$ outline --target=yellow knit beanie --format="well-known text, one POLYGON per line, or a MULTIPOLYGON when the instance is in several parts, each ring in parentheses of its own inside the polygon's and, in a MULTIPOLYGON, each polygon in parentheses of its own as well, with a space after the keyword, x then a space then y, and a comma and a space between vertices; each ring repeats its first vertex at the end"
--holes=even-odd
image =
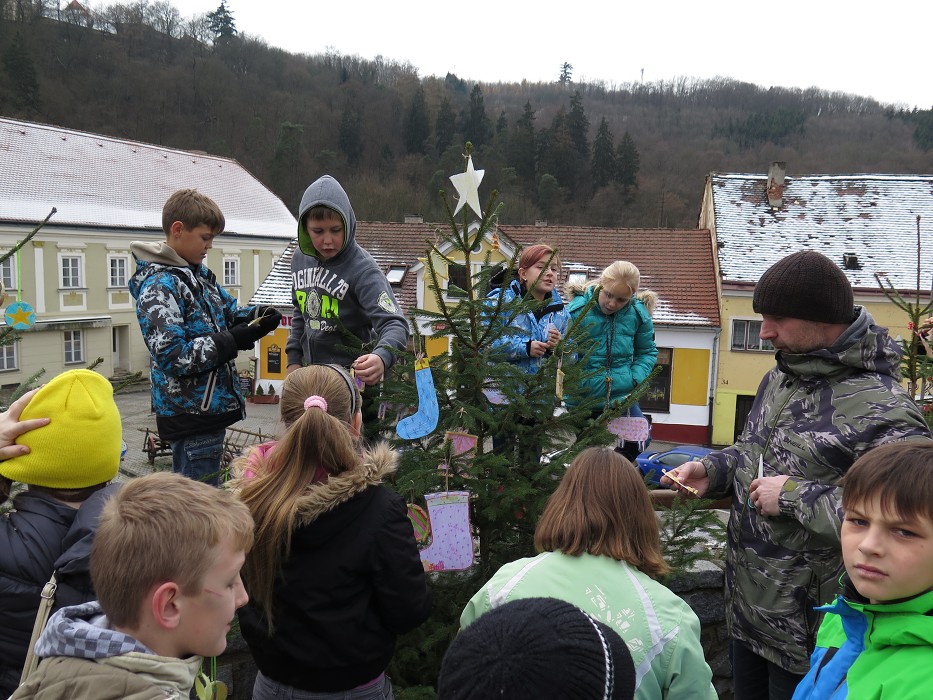
POLYGON ((43 386, 33 397, 22 412, 20 420, 49 417, 50 424, 21 434, 15 442, 30 447, 30 453, 0 462, 0 474, 14 481, 54 489, 80 489, 112 480, 118 471, 122 446, 122 429, 120 415, 113 398, 113 388, 109 381, 94 371, 81 369, 63 372, 43 386))

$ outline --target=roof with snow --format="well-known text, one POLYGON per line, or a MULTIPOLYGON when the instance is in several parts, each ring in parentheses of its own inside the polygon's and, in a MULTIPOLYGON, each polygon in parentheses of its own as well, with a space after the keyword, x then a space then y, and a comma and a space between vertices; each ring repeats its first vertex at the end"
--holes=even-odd
POLYGON ((805 249, 818 250, 839 265, 856 289, 879 291, 874 273, 885 274, 895 288, 904 290, 917 288, 917 217, 921 216, 921 287, 928 290, 933 269, 933 175, 810 175, 785 178, 782 205, 774 210, 767 201, 767 175, 712 173, 709 177, 715 217, 715 229, 722 278, 724 283, 754 284, 771 265, 787 255, 805 249))
MULTIPOLYGON (((635 229, 612 229, 591 227, 541 226, 513 226, 499 225, 499 236, 522 247, 544 241, 559 248, 563 268, 560 283, 565 283, 572 272, 583 272, 588 279, 597 277, 604 268, 617 259, 626 259, 638 266, 642 276, 642 288, 654 290, 660 296, 653 317, 656 325, 699 327, 718 327, 720 323, 710 232, 706 230, 635 229)), ((357 221, 356 241, 371 253, 384 272, 389 273, 394 268, 406 268, 400 285, 392 285, 399 303, 406 314, 416 306, 417 275, 410 270, 424 257, 430 242, 435 240, 436 224, 357 221)), ((291 256, 297 244, 293 240, 249 302, 257 304, 291 305, 291 256)))
POLYGON ((50 223, 60 225, 161 231, 161 214, 164 203, 175 190, 194 187, 216 201, 224 214, 226 222, 225 233, 273 239, 289 239, 296 235, 297 221, 281 200, 235 160, 34 123, 0 118, 0 222, 31 223, 42 221, 53 206, 58 210, 50 223))

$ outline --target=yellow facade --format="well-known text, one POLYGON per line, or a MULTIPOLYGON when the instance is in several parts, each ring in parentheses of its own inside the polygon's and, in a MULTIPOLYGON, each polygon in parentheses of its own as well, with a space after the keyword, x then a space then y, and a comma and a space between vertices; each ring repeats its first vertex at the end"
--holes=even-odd
MULTIPOLYGON (((470 253, 468 261, 461 251, 452 251, 447 255, 450 262, 457 265, 469 265, 469 274, 474 277, 486 265, 508 264, 511 258, 507 251, 502 250, 486 236, 470 253)), ((437 312, 441 311, 433 285, 429 269, 425 263, 419 275, 419 284, 423 290, 421 307, 428 311, 437 312)), ((448 260, 433 252, 431 261, 439 283, 441 295, 446 305, 457 305, 458 299, 447 295, 447 287, 449 283, 448 260)), ((429 337, 426 332, 425 343, 425 352, 430 358, 449 351, 449 337, 444 335, 429 337)), ((439 333, 444 332, 440 328, 439 333)))
MULTIPOLYGON (((722 321, 721 351, 718 366, 718 381, 715 393, 713 416, 713 443, 717 445, 731 445, 735 439, 736 404, 740 397, 754 397, 762 378, 774 365, 774 354, 770 351, 731 351, 732 343, 733 321, 742 319, 760 321, 761 317, 752 310, 752 292, 738 293, 725 290, 721 299, 722 321)), ((879 296, 863 297, 856 296, 855 303, 865 307, 875 320, 876 324, 888 328, 891 336, 895 338, 908 336, 906 314, 879 293, 879 296)))

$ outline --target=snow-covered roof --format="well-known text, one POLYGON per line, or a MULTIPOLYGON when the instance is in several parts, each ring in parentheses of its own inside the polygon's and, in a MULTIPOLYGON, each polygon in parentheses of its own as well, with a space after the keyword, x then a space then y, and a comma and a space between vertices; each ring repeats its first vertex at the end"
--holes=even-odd
POLYGON ((296 235, 297 221, 281 200, 235 160, 45 125, 0 118, 0 222, 38 222, 45 218, 53 206, 57 209, 51 225, 161 230, 161 213, 164 203, 174 191, 184 188, 197 189, 216 201, 226 218, 226 233, 276 239, 289 239, 296 235))
POLYGON ((782 206, 774 210, 769 204, 767 194, 767 175, 712 173, 710 177, 720 269, 724 283, 755 283, 772 264, 789 254, 804 249, 818 250, 840 266, 856 289, 879 290, 874 273, 883 273, 897 289, 916 289, 917 215, 921 216, 921 289, 929 289, 933 267, 933 175, 815 175, 787 177, 784 182, 782 206), (853 255, 849 269, 845 266, 844 256, 853 255))

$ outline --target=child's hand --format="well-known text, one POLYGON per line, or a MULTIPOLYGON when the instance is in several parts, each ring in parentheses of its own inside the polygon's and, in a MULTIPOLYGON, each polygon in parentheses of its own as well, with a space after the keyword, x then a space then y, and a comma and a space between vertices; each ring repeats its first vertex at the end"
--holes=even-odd
POLYGON ((385 371, 385 366, 382 358, 375 354, 367 354, 359 357, 351 366, 355 373, 356 377, 368 385, 376 385, 382 378, 385 371))
POLYGON ((560 333, 554 325, 551 325, 548 330, 548 339, 547 343, 549 348, 555 347, 562 337, 560 333))
POLYGON ((29 431, 49 424, 50 418, 39 418, 22 421, 18 420, 23 410, 39 389, 35 389, 28 392, 11 404, 7 411, 0 413, 0 461, 30 453, 29 448, 24 445, 15 444, 15 440, 21 435, 29 431))
POLYGON ((529 344, 528 353, 531 358, 542 358, 551 347, 550 343, 532 340, 529 344))

